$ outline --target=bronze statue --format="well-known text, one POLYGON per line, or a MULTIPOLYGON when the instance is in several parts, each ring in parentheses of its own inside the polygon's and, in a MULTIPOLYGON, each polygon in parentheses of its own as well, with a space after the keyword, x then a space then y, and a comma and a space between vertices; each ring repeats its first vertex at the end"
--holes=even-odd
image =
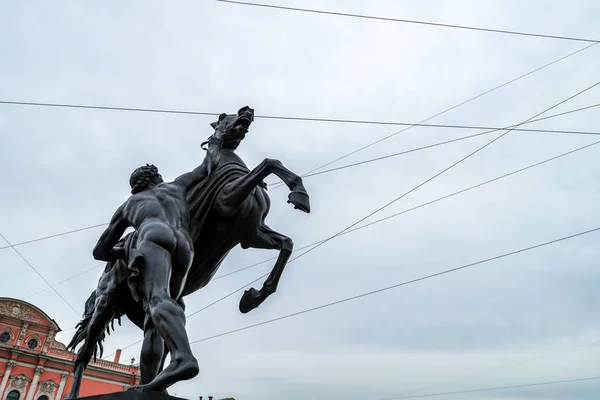
POLYGON ((260 290, 252 288, 243 294, 239 307, 241 312, 246 313, 257 307, 274 292, 293 249, 292 239, 270 229, 264 222, 271 204, 263 181, 270 173, 279 176, 290 190, 288 202, 304 212, 310 212, 309 198, 300 177, 287 169, 277 160, 266 159, 256 168, 250 171, 235 151, 247 133, 254 118, 253 109, 245 106, 235 114, 223 114, 213 123, 214 133, 202 146, 207 145, 207 153, 202 164, 193 171, 178 178, 173 183, 164 183, 154 166, 145 166, 135 171, 130 180, 133 196, 119 209, 94 250, 94 257, 109 261, 97 289, 86 302, 86 312, 68 348, 73 348, 83 341, 75 366, 76 378, 69 398, 78 396, 83 371, 91 359, 96 356, 110 324, 124 315, 144 331, 144 343, 140 359, 141 385, 136 388, 163 392, 172 384, 197 375, 198 367, 189 347, 184 325, 183 298, 208 284, 229 252, 236 246, 279 250, 279 256, 271 273, 260 290), (162 365, 169 350, 173 362, 162 371, 162 365), (136 226, 136 231, 120 239, 128 225, 136 226), (164 274, 171 268, 174 277, 167 281, 164 274), (168 310, 167 323, 161 319, 168 310), (159 299, 166 305, 156 307, 159 299))

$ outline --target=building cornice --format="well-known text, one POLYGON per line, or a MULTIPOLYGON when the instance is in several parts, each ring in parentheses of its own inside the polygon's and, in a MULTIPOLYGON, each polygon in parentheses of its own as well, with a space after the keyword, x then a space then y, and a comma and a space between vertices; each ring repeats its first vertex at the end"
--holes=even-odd
MULTIPOLYGON (((72 369, 73 359, 67 359, 39 353, 27 351, 22 351, 25 349, 5 347, 4 348, 12 353, 10 354, 25 355, 33 357, 38 362, 27 362, 22 360, 16 361, 17 365, 31 367, 35 367, 38 365, 47 365, 49 362, 57 364, 65 368, 62 370, 50 367, 45 370, 59 373, 63 373, 72 369)), ((123 378, 124 377, 129 378, 134 374, 139 377, 139 370, 134 372, 129 369, 129 366, 122 364, 113 363, 99 358, 98 363, 114 364, 119 366, 119 369, 108 366, 103 366, 96 363, 90 363, 86 369, 90 371, 107 374, 123 378)), ((4 358, 0 356, 0 361, 8 362, 10 358, 4 358)))

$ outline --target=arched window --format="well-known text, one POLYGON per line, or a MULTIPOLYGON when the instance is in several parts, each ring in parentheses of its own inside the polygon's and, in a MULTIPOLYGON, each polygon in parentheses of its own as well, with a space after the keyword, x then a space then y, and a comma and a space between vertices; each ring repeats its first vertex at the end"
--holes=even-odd
POLYGON ((6 343, 10 340, 11 336, 8 332, 2 332, 4 333, 0 334, 0 343, 6 343))
POLYGON ((9 392, 6 398, 6 400, 19 400, 20 396, 20 392, 16 390, 13 390, 9 392))
POLYGON ((49 400, 48 396, 47 395, 43 395, 39 397, 38 396, 37 400, 49 400))

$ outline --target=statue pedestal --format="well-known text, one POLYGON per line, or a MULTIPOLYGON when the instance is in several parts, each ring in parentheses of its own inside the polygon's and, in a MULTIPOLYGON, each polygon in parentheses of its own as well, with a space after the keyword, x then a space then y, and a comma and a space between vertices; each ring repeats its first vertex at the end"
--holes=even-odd
POLYGON ((143 391, 133 390, 129 390, 131 391, 126 391, 110 393, 99 395, 97 395, 77 398, 83 400, 188 400, 178 397, 176 397, 157 392, 142 390, 143 391))

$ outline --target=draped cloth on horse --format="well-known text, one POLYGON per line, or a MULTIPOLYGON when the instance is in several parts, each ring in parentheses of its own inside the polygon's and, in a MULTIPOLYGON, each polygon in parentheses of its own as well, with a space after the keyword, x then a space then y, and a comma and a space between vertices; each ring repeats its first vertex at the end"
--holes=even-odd
MULTIPOLYGON (((207 178, 188 190, 187 199, 190 215, 190 226, 189 231, 194 243, 195 253, 197 255, 202 246, 206 246, 204 239, 212 233, 206 229, 207 218, 213 207, 218 193, 227 184, 243 176, 247 175, 250 171, 243 161, 235 156, 235 158, 224 159, 220 158, 217 164, 213 165, 211 173, 207 178)), ((202 271, 202 264, 204 260, 199 257, 195 256, 187 278, 186 288, 183 293, 184 295, 188 294, 188 284, 194 286, 199 280, 210 279, 210 271, 202 271)), ((227 255, 228 251, 221 260, 227 255)))
POLYGON ((188 190, 187 199, 190 215, 190 234, 194 242, 195 249, 200 245, 197 241, 203 229, 206 218, 213 206, 216 197, 220 190, 228 183, 236 179, 249 173, 249 169, 241 161, 233 160, 222 160, 213 168, 210 175, 205 179, 188 190))

